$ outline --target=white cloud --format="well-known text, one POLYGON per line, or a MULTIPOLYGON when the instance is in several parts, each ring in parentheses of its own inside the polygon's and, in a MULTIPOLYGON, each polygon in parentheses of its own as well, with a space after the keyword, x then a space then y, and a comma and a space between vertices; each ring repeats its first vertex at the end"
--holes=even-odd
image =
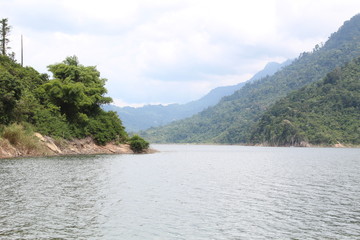
POLYGON ((360 2, 352 0, 296 0, 292 1, 282 0, 257 0, 249 1, 227 0, 218 1, 212 0, 172 0, 142 0, 126 1, 104 0, 100 1, 86 0, 10 0, 0 1, 1 17, 7 17, 13 28, 11 46, 18 57, 20 52, 20 35, 24 34, 25 54, 25 64, 33 66, 41 72, 46 71, 46 66, 61 61, 67 56, 76 54, 83 65, 96 65, 102 76, 108 79, 107 85, 110 96, 126 104, 186 102, 200 97, 214 87, 238 83, 245 80, 265 66, 268 61, 281 61, 298 56, 300 52, 311 50, 315 44, 326 41, 328 36, 337 30, 343 22, 355 15, 360 7, 360 2))

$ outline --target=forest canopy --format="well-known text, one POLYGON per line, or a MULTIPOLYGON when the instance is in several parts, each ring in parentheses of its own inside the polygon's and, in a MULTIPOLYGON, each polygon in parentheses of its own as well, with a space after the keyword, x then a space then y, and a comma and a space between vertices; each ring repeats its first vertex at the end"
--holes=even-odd
POLYGON ((290 94, 276 103, 265 113, 257 124, 252 133, 252 142, 280 146, 300 146, 304 143, 309 143, 315 145, 333 145, 337 144, 356 145, 360 145, 360 58, 357 58, 341 68, 337 68, 333 71, 329 73, 320 81, 309 85, 301 89, 290 94))

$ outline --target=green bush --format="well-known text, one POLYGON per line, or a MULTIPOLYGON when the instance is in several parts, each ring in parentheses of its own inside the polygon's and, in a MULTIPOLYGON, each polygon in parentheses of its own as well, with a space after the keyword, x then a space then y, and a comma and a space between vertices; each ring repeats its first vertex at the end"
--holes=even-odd
POLYGON ((34 111, 34 113, 33 120, 37 131, 44 135, 46 135, 54 137, 60 137, 66 139, 71 139, 72 137, 72 133, 66 120, 65 116, 61 114, 58 108, 54 106, 49 106, 46 108, 40 108, 34 111))
POLYGON ((130 147, 135 153, 140 153, 149 148, 149 143, 139 136, 137 135, 135 135, 129 139, 130 147))
POLYGON ((99 114, 95 117, 90 119, 88 125, 86 129, 89 135, 91 135, 96 143, 100 145, 104 145, 107 143, 112 141, 123 142, 127 139, 127 135, 121 121, 117 116, 115 112, 106 112, 101 110, 99 114))

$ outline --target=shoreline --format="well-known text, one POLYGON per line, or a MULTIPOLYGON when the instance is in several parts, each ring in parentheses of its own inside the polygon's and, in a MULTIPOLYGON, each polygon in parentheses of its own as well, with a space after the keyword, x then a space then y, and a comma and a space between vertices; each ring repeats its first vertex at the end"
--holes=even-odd
POLYGON ((145 154, 156 153, 157 151, 153 149, 147 149, 140 153, 136 153, 131 149, 129 144, 125 144, 107 143, 106 145, 102 146, 95 144, 92 138, 88 137, 83 139, 67 140, 63 140, 59 141, 47 136, 44 136, 38 133, 34 133, 35 139, 34 143, 30 146, 12 145, 8 140, 4 139, 0 139, 0 159, 6 159, 26 157, 36 157, 59 156, 93 155, 104 154, 104 155, 109 154, 145 154))
MULTIPOLYGON (((24 158, 29 157, 42 157, 65 156, 95 155, 105 155, 128 154, 151 154, 159 152, 158 150, 150 148, 140 153, 136 153, 131 149, 129 144, 124 144, 108 143, 103 146, 98 145, 89 137, 83 139, 67 140, 63 140, 59 141, 47 136, 43 136, 38 133, 33 134, 40 146, 36 149, 27 149, 22 146, 15 146, 5 139, 0 139, 0 159, 24 158)), ((289 148, 293 147, 298 148, 360 148, 360 146, 354 145, 345 145, 340 143, 332 145, 311 145, 311 144, 292 146, 277 146, 266 144, 232 144, 198 143, 154 143, 153 145, 159 144, 172 145, 213 145, 245 146, 252 147, 289 148)))
POLYGON ((234 144, 213 143, 152 143, 152 145, 198 145, 219 146, 226 146, 226 145, 230 146, 234 146, 255 147, 267 147, 272 148, 270 147, 277 148, 360 148, 360 145, 348 145, 339 143, 331 145, 316 145, 312 144, 300 145, 273 145, 264 143, 260 144, 238 144, 240 143, 234 144))

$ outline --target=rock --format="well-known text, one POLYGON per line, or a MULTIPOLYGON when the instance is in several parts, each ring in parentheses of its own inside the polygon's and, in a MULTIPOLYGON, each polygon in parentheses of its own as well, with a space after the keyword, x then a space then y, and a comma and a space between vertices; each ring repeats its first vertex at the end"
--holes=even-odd
POLYGON ((47 136, 45 137, 39 133, 34 133, 34 137, 35 135, 39 140, 45 144, 45 146, 53 152, 59 154, 63 153, 62 152, 58 146, 57 146, 52 138, 47 136))
POLYGON ((17 151, 17 149, 10 144, 8 140, 0 139, 0 158, 6 158, 15 157, 19 155, 19 151, 17 151))
POLYGON ((342 144, 338 142, 338 143, 333 146, 336 148, 342 148, 346 147, 342 144))
POLYGON ((109 143, 102 147, 111 153, 124 154, 130 154, 134 153, 131 149, 129 145, 127 144, 117 144, 109 143))
POLYGON ((46 147, 47 147, 52 151, 55 153, 57 153, 61 154, 63 152, 52 142, 47 142, 45 143, 46 147))
POLYGON ((38 138, 40 141, 45 142, 46 140, 41 134, 36 132, 35 134, 34 132, 34 136, 38 138))
POLYGON ((301 147, 311 147, 311 146, 308 142, 304 141, 301 141, 299 145, 301 147))

